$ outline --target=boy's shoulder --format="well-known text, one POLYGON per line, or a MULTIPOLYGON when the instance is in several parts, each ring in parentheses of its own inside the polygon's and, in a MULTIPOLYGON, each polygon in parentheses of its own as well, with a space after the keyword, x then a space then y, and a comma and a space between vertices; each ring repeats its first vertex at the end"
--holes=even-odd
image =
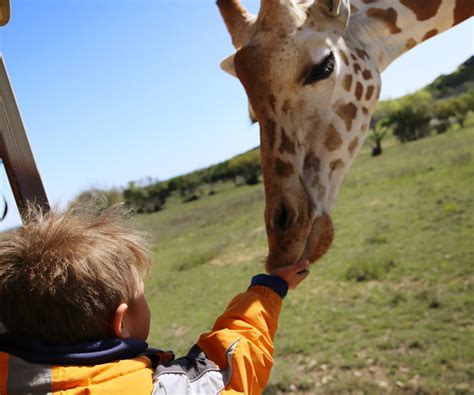
POLYGON ((3 333, 0 337, 0 383, 8 383, 4 390, 0 387, 0 393, 28 393, 34 390, 35 393, 48 393, 57 390, 65 390, 84 386, 104 392, 141 394, 198 393, 203 389, 211 390, 218 393, 224 389, 232 375, 232 355, 237 341, 226 352, 227 367, 222 371, 196 344, 185 357, 175 359, 173 351, 165 351, 147 347, 146 343, 138 341, 124 341, 120 339, 106 339, 70 346, 51 345, 39 339, 3 333))

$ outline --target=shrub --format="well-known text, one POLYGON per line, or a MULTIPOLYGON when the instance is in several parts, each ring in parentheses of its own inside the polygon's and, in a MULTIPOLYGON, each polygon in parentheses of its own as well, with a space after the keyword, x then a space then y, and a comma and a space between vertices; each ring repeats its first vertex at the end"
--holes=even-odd
POLYGON ((123 193, 126 203, 134 210, 139 213, 149 213, 158 211, 162 209, 169 194, 169 190, 167 189, 161 184, 157 182, 150 182, 148 185, 139 186, 134 182, 130 182, 123 193))
POLYGON ((365 282, 363 281, 377 280, 381 279, 385 273, 389 272, 395 265, 394 260, 386 260, 374 258, 366 258, 364 259, 360 258, 350 265, 346 271, 345 277, 347 281, 365 282))

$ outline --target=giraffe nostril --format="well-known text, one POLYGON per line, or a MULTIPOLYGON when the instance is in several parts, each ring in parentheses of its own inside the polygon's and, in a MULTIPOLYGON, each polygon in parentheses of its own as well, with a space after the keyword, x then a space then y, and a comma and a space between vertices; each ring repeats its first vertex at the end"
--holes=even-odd
POLYGON ((293 216, 291 212, 284 204, 280 204, 274 212, 272 220, 273 225, 273 229, 279 232, 284 232, 290 228, 292 224, 293 220, 293 216))

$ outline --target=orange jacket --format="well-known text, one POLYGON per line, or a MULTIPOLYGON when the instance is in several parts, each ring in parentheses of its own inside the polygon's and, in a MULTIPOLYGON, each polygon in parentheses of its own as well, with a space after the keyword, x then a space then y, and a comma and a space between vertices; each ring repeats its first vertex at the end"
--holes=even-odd
POLYGON ((130 359, 121 359, 90 366, 42 364, 28 362, 12 352, 0 352, 0 395, 6 395, 31 393, 56 394, 176 394, 260 394, 267 383, 272 367, 273 341, 281 308, 281 297, 266 285, 259 285, 258 280, 255 285, 235 297, 230 303, 226 310, 217 320, 211 332, 201 335, 197 343, 186 357, 175 360, 168 360, 166 353, 152 354, 148 352, 130 359), (161 358, 156 369, 153 363, 156 355, 161 358))

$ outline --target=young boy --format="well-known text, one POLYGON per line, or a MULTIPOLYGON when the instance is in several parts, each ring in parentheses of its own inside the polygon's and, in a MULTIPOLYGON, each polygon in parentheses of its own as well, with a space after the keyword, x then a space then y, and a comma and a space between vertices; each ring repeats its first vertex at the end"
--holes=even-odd
POLYGON ((144 294, 143 280, 150 267, 149 253, 141 236, 124 222, 119 208, 110 208, 98 214, 72 208, 62 215, 54 212, 44 213, 32 207, 24 227, 0 235, 0 320, 8 331, 0 336, 0 394, 154 394, 260 394, 268 381, 272 365, 273 341, 283 298, 289 288, 295 288, 308 274, 309 261, 303 262, 254 277, 248 290, 236 296, 216 322, 211 332, 201 335, 186 357, 175 359, 173 353, 150 349, 146 342, 150 324, 150 313, 144 294))

